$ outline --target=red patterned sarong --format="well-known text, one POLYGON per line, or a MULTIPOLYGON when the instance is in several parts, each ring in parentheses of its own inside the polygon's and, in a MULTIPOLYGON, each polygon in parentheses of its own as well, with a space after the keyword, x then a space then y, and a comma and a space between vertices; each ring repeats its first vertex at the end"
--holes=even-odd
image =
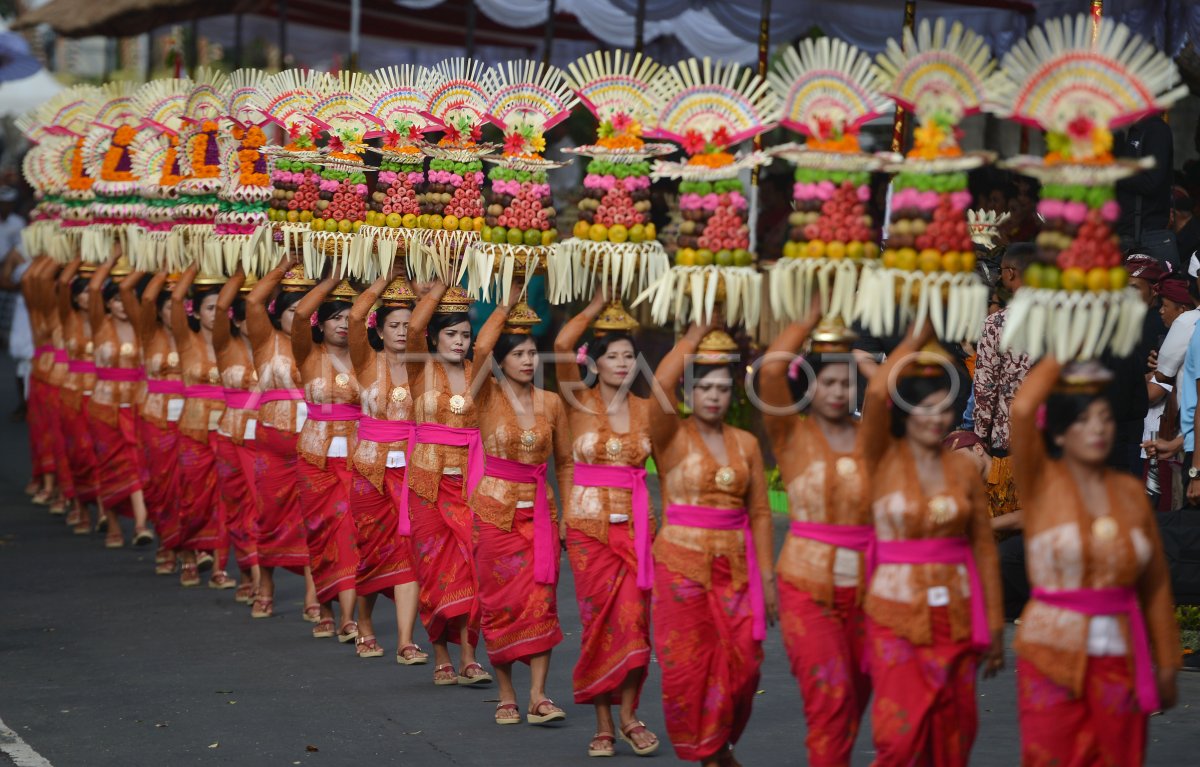
POLYGON ((1147 717, 1139 708, 1132 673, 1127 659, 1122 656, 1088 658, 1082 695, 1076 699, 1070 689, 1060 686, 1041 673, 1033 664, 1019 658, 1017 664, 1018 694, 1018 713, 1021 736, 1021 764, 1027 767, 1050 767, 1054 765, 1120 765, 1124 767, 1135 767, 1144 763, 1147 731, 1147 717))
POLYGON ((90 417, 89 421, 96 455, 99 486, 99 500, 105 509, 128 513, 128 498, 141 489, 140 447, 137 441, 135 415, 131 407, 120 407, 118 411, 118 427, 113 426, 99 418, 90 417))
POLYGON ((266 567, 284 567, 298 574, 310 564, 304 524, 299 507, 297 472, 297 435, 259 424, 255 436, 254 474, 260 511, 258 529, 257 548, 260 565, 266 567))
POLYGON ((38 378, 30 377, 26 408, 27 412, 26 418, 29 434, 34 478, 54 473, 56 469, 53 441, 53 431, 49 428, 46 402, 47 392, 53 387, 38 378))
POLYGON ((97 457, 86 407, 91 398, 83 396, 78 410, 65 405, 62 411, 62 427, 70 469, 73 476, 75 497, 82 503, 93 503, 98 499, 99 483, 97 471, 97 457))
POLYGON ((257 545, 258 500, 252 486, 253 474, 253 448, 234 444, 232 439, 218 434, 216 438, 216 470, 219 483, 219 501, 237 566, 242 569, 248 569, 259 564, 257 545))
MULTIPOLYGON (((511 531, 506 532, 486 521, 476 519, 474 551, 480 609, 480 623, 490 661, 495 665, 521 661, 527 663, 532 656, 549 651, 562 641, 556 603, 556 577, 549 583, 537 583, 534 563, 535 507, 517 507, 514 513, 511 531)), ((560 559, 557 555, 551 565, 556 576, 560 559)), ((554 554, 560 553, 556 544, 554 554)))
POLYGON ((442 475, 436 503, 432 503, 410 490, 409 505, 413 545, 419 584, 419 607, 421 621, 432 641, 459 642, 459 631, 448 631, 448 622, 464 615, 470 628, 469 642, 474 646, 477 642, 479 611, 472 551, 472 514, 464 499, 462 477, 442 475))
MULTIPOLYGON (((573 574, 582 627, 581 653, 573 674, 574 700, 580 704, 608 702, 614 706, 620 703, 618 688, 631 672, 648 669, 650 654, 649 629, 650 594, 636 586, 637 560, 634 541, 628 536, 626 523, 610 524, 607 544, 570 527, 567 531, 567 551, 573 574)), ((644 673, 639 684, 638 697, 645 680, 644 673)))
POLYGON ((327 458, 325 468, 321 469, 304 460, 298 461, 299 505, 304 518, 311 569, 319 603, 325 603, 335 599, 340 592, 354 589, 357 566, 356 535, 349 502, 351 475, 346 458, 327 458))
POLYGON ((140 420, 139 427, 145 462, 151 480, 143 490, 149 517, 155 526, 162 549, 173 550, 180 548, 182 532, 181 502, 179 496, 179 451, 180 435, 176 423, 168 422, 164 429, 145 420, 140 420))
POLYGON ((216 455, 216 432, 210 430, 207 441, 201 442, 182 434, 179 440, 179 501, 181 508, 181 548, 215 553, 218 569, 224 569, 228 540, 217 492, 216 455))
POLYGON ((385 469, 384 492, 378 491, 370 481, 356 470, 352 471, 351 509, 357 533, 358 567, 356 575, 356 591, 361 596, 380 592, 389 599, 394 597, 393 587, 416 581, 416 572, 413 560, 411 538, 397 534, 397 511, 399 494, 407 492, 404 467, 385 469))
POLYGON ((950 640, 950 623, 946 607, 931 608, 931 645, 915 645, 874 621, 867 619, 868 663, 875 696, 871 714, 876 753, 875 767, 907 767, 917 763, 934 767, 966 767, 977 731, 978 723, 975 695, 978 655, 969 639, 957 642, 950 640))
POLYGON ((67 449, 64 424, 65 414, 60 387, 51 386, 47 388, 46 405, 46 424, 51 433, 51 444, 54 466, 58 487, 65 499, 72 500, 76 498, 75 484, 67 449))
POLYGON ((865 639, 865 618, 860 606, 856 604, 857 588, 837 586, 834 590, 834 604, 827 606, 817 603, 810 594, 781 579, 779 584, 781 631, 793 675, 799 681, 807 726, 808 764, 817 767, 848 766, 861 719, 869 701, 871 686, 869 677, 861 670, 865 639))
POLYGON ((678 574, 656 561, 653 599, 654 647, 662 672, 663 705, 668 735, 678 758, 685 761, 702 761, 738 740, 749 719, 760 676, 762 657, 761 643, 753 639, 754 615, 747 587, 735 590, 727 558, 713 557, 710 589, 678 574))

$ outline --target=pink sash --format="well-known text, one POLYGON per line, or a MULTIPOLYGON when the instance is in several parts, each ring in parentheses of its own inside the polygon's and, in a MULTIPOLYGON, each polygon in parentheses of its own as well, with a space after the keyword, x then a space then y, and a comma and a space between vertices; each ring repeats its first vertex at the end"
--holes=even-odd
POLYGON ((53 351, 54 362, 57 364, 69 364, 70 358, 67 350, 62 348, 54 348, 53 351))
POLYGON ((207 384, 196 384, 184 386, 184 396, 188 398, 197 399, 217 400, 224 401, 224 390, 222 386, 207 384))
POLYGON ((361 411, 358 405, 346 403, 323 403, 319 404, 306 401, 308 412, 308 420, 316 422, 347 421, 358 421, 361 417, 361 411))
POLYGON ((810 539, 833 546, 862 552, 866 552, 874 538, 874 526, 843 525, 792 520, 790 527, 790 534, 795 537, 810 539))
POLYGON ((558 543, 546 488, 547 463, 528 464, 513 460, 487 455, 484 475, 496 479, 525 484, 535 484, 535 500, 533 510, 534 529, 533 544, 534 579, 536 583, 555 584, 557 579, 556 555, 558 550, 558 543))
POLYGON ((97 366, 96 371, 97 379, 101 381, 116 382, 124 382, 128 383, 141 381, 144 377, 144 371, 139 368, 111 367, 105 367, 97 366))
POLYGON ((186 391, 182 381, 177 379, 147 379, 147 394, 183 395, 186 391))
POLYGON ((632 516, 634 520, 634 541, 637 558, 637 584, 640 589, 649 590, 653 588, 654 575, 651 545, 649 496, 645 481, 647 472, 641 467, 574 463, 573 483, 577 486, 616 488, 631 490, 632 516))
POLYGON ((359 440, 380 443, 387 443, 411 440, 415 425, 412 421, 404 420, 391 420, 379 419, 367 416, 362 416, 359 421, 357 435, 359 440))
POLYGON ((732 509, 722 509, 669 503, 665 510, 665 517, 669 524, 715 530, 741 530, 744 536, 747 573, 747 586, 753 613, 753 638, 758 641, 764 640, 766 635, 766 615, 764 593, 748 514, 744 508, 732 509))
MULTIPOLYGON (((469 500, 484 473, 484 464, 482 442, 477 428, 452 427, 435 423, 429 422, 415 424, 412 434, 407 443, 406 456, 406 464, 410 462, 413 449, 418 444, 429 444, 468 448, 468 464, 464 482, 464 498, 469 500)), ((402 495, 398 516, 401 535, 410 528, 409 508, 409 492, 402 495)))
POLYGON ((970 580, 972 620, 972 642, 976 649, 982 651, 990 647, 991 641, 984 599, 984 591, 970 543, 965 537, 954 537, 892 541, 875 540, 868 554, 868 581, 875 568, 881 564, 962 564, 966 566, 970 580))
POLYGON ((94 374, 98 371, 93 361, 81 361, 70 361, 68 364, 68 372, 74 374, 94 374))
POLYGON ((242 410, 256 410, 260 402, 260 392, 240 389, 231 389, 227 388, 222 391, 228 408, 242 410))
POLYGON ((260 406, 271 402, 284 401, 299 401, 304 399, 304 392, 300 389, 271 389, 260 393, 259 402, 260 406))
POLYGON ((1150 656, 1150 647, 1144 618, 1134 589, 1121 587, 1094 589, 1060 590, 1033 589, 1031 597, 1051 606, 1090 616, 1115 615, 1124 615, 1128 618, 1132 641, 1136 692, 1139 705, 1143 713, 1150 714, 1159 710, 1160 704, 1150 656))

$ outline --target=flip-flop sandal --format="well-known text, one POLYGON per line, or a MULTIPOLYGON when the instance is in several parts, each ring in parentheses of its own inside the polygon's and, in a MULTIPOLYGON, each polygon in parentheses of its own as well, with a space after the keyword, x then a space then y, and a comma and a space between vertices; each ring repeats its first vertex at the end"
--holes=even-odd
POLYGON ((378 644, 374 635, 358 636, 355 641, 356 645, 356 653, 359 658, 369 658, 382 657, 384 653, 383 649, 378 644))
POLYGON ((397 650, 396 655, 396 662, 401 665, 422 665, 428 663, 428 655, 422 651, 416 644, 409 644, 397 650))
POLYGON ((204 552, 197 552, 196 557, 197 568, 201 571, 205 571, 214 567, 214 558, 210 553, 204 552))
POLYGON ((437 686, 451 686, 459 684, 459 678, 456 674, 452 664, 446 664, 435 667, 434 676, 433 683, 437 686), (440 679, 438 674, 447 674, 450 676, 444 676, 440 679))
POLYGON ((653 733, 649 731, 643 722, 635 720, 621 727, 621 732, 620 736, 622 740, 632 747, 635 753, 640 756, 645 756, 654 753, 659 747, 661 743, 653 733), (654 744, 643 747, 639 747, 633 739, 632 735, 640 732, 644 732, 655 738, 654 744))
POLYGON ((253 603, 254 597, 254 585, 251 583, 242 583, 237 586, 235 593, 235 602, 241 604, 245 604, 249 605, 253 603))
POLYGON ((517 703, 501 703, 496 706, 495 713, 495 722, 499 725, 511 725, 520 724, 521 720, 517 703), (506 712, 512 712, 512 716, 500 716, 506 712))
POLYGON ((141 547, 149 544, 154 541, 154 535, 147 530, 136 531, 133 541, 134 546, 141 547))
POLYGON ((321 620, 314 625, 312 632, 313 638, 328 638, 333 637, 335 633, 333 620, 321 620))
POLYGON ((198 571, 195 564, 184 564, 181 569, 180 580, 180 586, 187 588, 198 587, 200 584, 200 579, 198 571))
POLYGON ((527 723, 538 725, 564 720, 566 717, 565 712, 556 706, 548 697, 540 701, 531 708, 530 712, 526 716, 527 723), (548 707, 550 709, 549 713, 544 714, 540 713, 548 707))
POLYGON ((258 596, 253 599, 251 614, 251 618, 256 619, 263 619, 273 617, 273 597, 258 596))
POLYGON ((107 536, 104 544, 106 549, 117 549, 125 547, 123 536, 119 535, 107 536))
POLYGON ((347 621, 340 629, 337 636, 339 643, 345 643, 354 641, 359 637, 358 624, 354 621, 347 621))
POLYGON ((214 571, 208 582, 208 588, 216 590, 221 590, 236 589, 236 583, 223 571, 214 571))
POLYGON ((487 673, 479 663, 471 663, 466 666, 458 673, 457 684, 465 686, 470 686, 488 684, 494 680, 491 675, 487 673), (475 675, 467 675, 472 669, 476 669, 480 672, 475 675))
POLYGON ((313 604, 311 605, 306 605, 303 610, 302 617, 305 622, 316 623, 320 621, 320 604, 313 604))
POLYGON ((596 733, 589 744, 588 753, 588 757, 614 757, 616 753, 615 748, 615 739, 613 735, 606 733, 596 733), (602 748, 592 748, 598 742, 607 744, 607 746, 602 748))

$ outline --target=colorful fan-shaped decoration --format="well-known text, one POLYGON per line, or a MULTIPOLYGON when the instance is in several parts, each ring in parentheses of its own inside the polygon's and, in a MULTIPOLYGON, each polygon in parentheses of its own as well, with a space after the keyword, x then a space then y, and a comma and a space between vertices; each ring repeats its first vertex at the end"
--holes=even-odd
POLYGON ((1005 324, 1003 343, 1036 356, 1048 349, 1060 359, 1089 360, 1111 349, 1118 357, 1129 354, 1139 339, 1146 305, 1134 291, 1125 288, 1128 278, 1114 228, 1120 213, 1115 194, 1115 182, 1148 166, 1152 159, 1124 160, 1113 158, 1111 130, 1169 107, 1186 93, 1174 61, 1123 25, 1104 17, 1096 26, 1091 18, 1083 15, 1050 20, 1015 45, 1004 58, 996 78, 991 103, 997 112, 1046 131, 1046 157, 1015 157, 1004 165, 1043 182, 1038 211, 1044 223, 1037 237, 1037 261, 1025 274, 1025 285, 1015 296, 1005 324))
POLYGON ((451 146, 463 146, 479 142, 481 129, 484 122, 489 100, 482 83, 485 72, 482 62, 463 58, 449 58, 429 70, 428 81, 423 88, 429 95, 425 110, 426 116, 446 132, 440 144, 451 146))
POLYGON ((190 80, 175 78, 161 78, 149 81, 135 92, 133 98, 134 107, 141 117, 143 125, 157 132, 178 134, 182 127, 186 104, 192 85, 190 80))
POLYGON ((263 71, 251 68, 243 68, 232 72, 228 77, 228 89, 225 95, 225 113, 228 118, 244 126, 263 124, 267 119, 255 105, 261 100, 261 90, 267 76, 263 71))
POLYGON ((647 135, 671 140, 682 145, 690 156, 730 148, 770 128, 778 116, 778 99, 764 80, 747 67, 704 59, 700 60, 692 58, 663 70, 650 84, 661 104, 656 127, 647 135))
POLYGON ((45 131, 55 135, 80 136, 87 132, 96 111, 100 106, 104 98, 99 87, 87 85, 76 85, 61 91, 35 111, 36 119, 45 126, 45 131))
POLYGON ((367 104, 366 115, 378 128, 369 135, 383 137, 383 150, 386 155, 415 145, 421 138, 430 121, 425 112, 430 98, 425 88, 429 82, 430 74, 426 68, 412 65, 390 67, 376 71, 364 88, 363 97, 367 104))
POLYGON ((661 71, 662 66, 640 53, 629 53, 619 49, 611 51, 596 51, 568 65, 568 83, 580 100, 602 125, 610 123, 609 129, 618 132, 611 124, 615 119, 622 123, 626 120, 652 126, 657 119, 659 108, 657 97, 650 84, 661 71))
POLYGON ((307 118, 313 113, 319 94, 312 86, 321 73, 312 74, 298 69, 282 71, 265 79, 261 85, 259 95, 261 102, 257 106, 269 120, 285 130, 288 135, 288 143, 283 149, 292 152, 315 152, 320 129, 307 118))
POLYGON ((781 124, 808 137, 808 148, 832 151, 854 151, 858 149, 857 133, 864 124, 882 114, 890 105, 889 99, 874 87, 870 58, 852 45, 840 39, 824 37, 815 40, 806 38, 798 46, 785 49, 779 64, 769 73, 768 80, 781 102, 781 124))
POLYGON ((505 137, 504 156, 538 156, 545 148, 544 133, 569 115, 571 107, 578 101, 560 69, 537 62, 528 60, 508 62, 491 70, 484 86, 490 94, 486 117, 503 130, 505 137))

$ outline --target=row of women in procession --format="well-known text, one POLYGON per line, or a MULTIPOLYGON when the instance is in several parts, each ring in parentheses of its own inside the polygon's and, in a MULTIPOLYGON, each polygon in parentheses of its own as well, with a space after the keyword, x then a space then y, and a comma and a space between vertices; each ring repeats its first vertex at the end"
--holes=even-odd
POLYGON ((648 673, 661 673, 666 736, 680 759, 727 767, 751 713, 767 629, 778 621, 803 702, 810 765, 845 765, 868 707, 878 765, 966 765, 977 732, 976 678, 1004 667, 1000 573, 983 484, 971 460, 942 446, 957 417, 958 377, 942 346, 977 339, 987 302, 967 221, 966 171, 995 158, 959 148, 957 123, 984 108, 1045 130, 1048 156, 1012 159, 1013 167, 1045 180, 1038 272, 1046 282, 1021 290, 1009 308, 1005 342, 1042 358, 1011 402, 1011 465, 1025 520, 1031 599, 1017 633, 1022 764, 1141 764, 1150 713, 1173 705, 1180 652, 1163 546, 1139 481, 1104 468, 1114 435, 1101 352, 1127 353, 1145 308, 1125 285, 1113 234, 1113 183, 1136 168, 1111 157, 1111 130, 1180 96, 1172 62, 1119 25, 1080 17, 1049 22, 997 62, 973 32, 925 22, 875 60, 828 37, 789 49, 769 78, 707 59, 663 67, 637 55, 595 53, 565 71, 525 61, 487 69, 475 61, 357 74, 240 72, 70 90, 22 123, 35 145, 24 169, 43 199, 24 244, 34 261, 22 282, 38 347, 28 410, 38 499, 57 504, 77 533, 106 523, 106 546, 124 546, 118 515, 132 516, 135 545, 157 544, 156 571, 191 586, 233 590, 255 618, 272 617, 279 569, 305 577, 312 636, 353 643, 359 657, 426 665, 415 622, 431 644, 435 686, 488 684, 497 676, 496 724, 546 724, 566 717, 545 690, 552 649, 562 641, 556 590, 564 547, 583 626, 574 702, 596 706, 589 756, 614 756, 618 738, 641 756, 661 746, 636 713, 648 673), (754 263, 742 173, 775 157, 797 164, 787 258, 763 271, 754 263), (542 157, 553 130, 580 101, 598 118, 596 143, 568 150, 587 159, 577 222, 562 243, 547 172, 565 164, 542 157), (554 342, 557 392, 545 388, 526 290, 544 274, 550 301, 576 305, 554 342), (644 367, 626 298, 682 332, 640 397, 630 390, 644 367), (857 132, 895 101, 914 115, 914 148, 905 156, 861 152, 857 132), (869 378, 858 420, 851 332, 904 337, 869 378), (679 179, 679 223, 664 251, 649 215, 651 179, 679 179), (788 498, 792 526, 776 560, 763 450, 773 452, 788 498), (760 406, 764 440, 725 421, 743 386, 760 406), (738 146, 779 123, 807 137, 804 144, 738 154, 738 146), (869 185, 878 172, 894 173, 883 248, 869 185), (394 601, 399 632, 393 654, 373 628, 379 595, 394 601), (751 367, 734 337, 749 333, 770 347, 751 367), (478 297, 497 305, 475 335, 467 310, 478 297), (655 513, 645 479, 650 456, 661 482, 661 515, 655 513), (530 666, 528 697, 513 686, 517 662, 530 666), (1111 76, 1111 94, 1090 86, 1099 71, 1111 76))

